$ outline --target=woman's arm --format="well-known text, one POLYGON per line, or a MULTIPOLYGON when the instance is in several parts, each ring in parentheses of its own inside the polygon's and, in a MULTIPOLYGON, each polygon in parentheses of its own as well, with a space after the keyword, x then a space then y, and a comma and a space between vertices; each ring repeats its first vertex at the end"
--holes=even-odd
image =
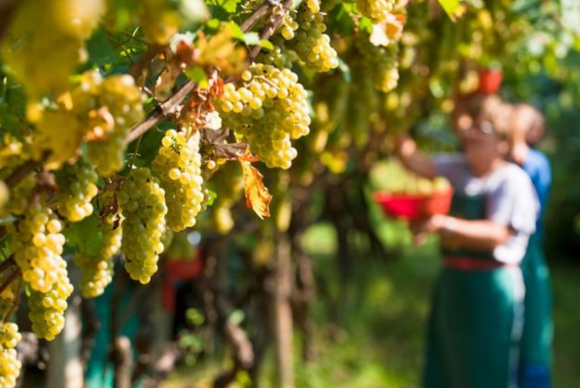
POLYGON ((428 179, 433 179, 436 177, 437 173, 435 165, 431 157, 417 150, 416 143, 410 138, 405 136, 397 139, 396 150, 396 155, 405 167, 416 174, 428 179))
POLYGON ((432 232, 439 233, 442 238, 442 242, 455 246, 486 252, 491 252, 496 248, 506 243, 509 238, 513 235, 513 231, 508 227, 496 223, 488 220, 466 220, 444 215, 436 215, 419 223, 415 223, 412 227, 414 234, 420 239, 427 233, 432 232))

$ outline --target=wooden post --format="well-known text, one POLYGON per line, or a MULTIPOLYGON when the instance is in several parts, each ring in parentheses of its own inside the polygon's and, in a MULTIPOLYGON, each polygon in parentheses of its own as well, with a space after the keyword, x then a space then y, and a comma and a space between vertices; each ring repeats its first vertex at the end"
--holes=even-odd
MULTIPOLYGON (((47 371, 46 388, 84 388, 84 370, 81 359, 82 329, 81 306, 81 297, 77 287, 71 296, 68 301, 69 305, 65 313, 65 326, 61 334, 54 339, 49 345, 50 358, 47 371)), ((74 285, 79 283, 74 281, 79 276, 79 272, 70 267, 69 274, 74 285)))
POLYGON ((272 305, 271 309, 273 316, 272 320, 274 327, 276 362, 278 374, 278 382, 277 386, 281 388, 294 388, 293 355, 293 321, 291 305, 291 300, 293 277, 290 244, 288 237, 285 233, 276 232, 275 263, 275 268, 274 283, 272 286, 272 305))

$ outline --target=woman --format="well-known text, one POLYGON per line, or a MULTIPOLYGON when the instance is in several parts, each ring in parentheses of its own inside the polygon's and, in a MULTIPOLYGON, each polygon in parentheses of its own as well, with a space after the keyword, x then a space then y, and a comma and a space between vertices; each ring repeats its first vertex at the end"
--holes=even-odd
POLYGON ((486 96, 473 99, 469 108, 473 121, 472 126, 460 132, 464 154, 434 157, 421 154, 410 139, 399 141, 398 156, 407 168, 427 178, 442 175, 449 179, 455 191, 450 215, 437 215, 413 224, 413 230, 419 240, 428 232, 437 232, 440 236, 443 258, 443 268, 437 283, 432 314, 429 326, 424 388, 506 388, 516 386, 518 349, 522 323, 524 288, 519 264, 525 253, 529 236, 534 232, 537 208, 537 201, 529 178, 519 167, 506 161, 509 150, 506 127, 507 115, 505 107, 496 96, 486 96))
POLYGON ((541 113, 531 105, 525 104, 519 104, 514 107, 511 116, 511 134, 512 144, 511 157, 514 162, 522 167, 531 179, 540 202, 540 211, 536 226, 536 232, 530 239, 527 251, 521 265, 526 290, 525 303, 525 317, 521 348, 519 374, 520 388, 549 388, 551 384, 550 372, 551 350, 553 335, 552 308, 552 299, 549 272, 542 248, 543 233, 542 222, 542 216, 547 202, 551 179, 551 170, 549 161, 545 155, 529 146, 528 142, 533 139, 540 140, 544 133, 544 119, 541 113))

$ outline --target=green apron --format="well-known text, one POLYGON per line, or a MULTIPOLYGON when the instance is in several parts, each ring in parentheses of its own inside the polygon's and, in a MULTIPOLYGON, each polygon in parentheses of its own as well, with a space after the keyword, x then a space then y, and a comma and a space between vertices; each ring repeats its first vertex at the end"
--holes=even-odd
POLYGON ((551 361, 551 346, 553 334, 551 286, 549 280, 549 272, 542 249, 542 242, 539 236, 533 235, 530 240, 526 254, 521 264, 522 271, 526 287, 525 308, 525 320, 521 348, 521 359, 523 364, 540 365, 549 365, 551 361))
MULTIPOLYGON (((443 268, 436 284, 433 307, 429 323, 423 386, 429 388, 506 388, 515 386, 517 375, 518 344, 521 336, 523 300, 523 286, 520 269, 514 266, 482 271, 466 271, 447 268, 443 268)), ((485 218, 485 197, 468 197, 455 194, 452 205, 452 214, 460 218, 475 220, 485 218)), ((442 252, 445 257, 466 257, 483 260, 492 260, 491 255, 460 250, 442 252)))

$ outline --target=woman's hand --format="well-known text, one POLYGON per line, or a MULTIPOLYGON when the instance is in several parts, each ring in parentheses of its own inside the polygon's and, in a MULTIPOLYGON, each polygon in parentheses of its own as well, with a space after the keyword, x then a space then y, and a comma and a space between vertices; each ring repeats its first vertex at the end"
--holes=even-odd
POLYGON ((433 179, 436 175, 436 168, 430 156, 424 154, 418 150, 415 141, 406 134, 399 134, 395 136, 395 154, 397 157, 405 167, 416 174, 428 179, 433 179))
POLYGON ((424 218, 416 220, 410 221, 410 229, 413 235, 413 244, 420 245, 424 243, 430 233, 438 233, 444 228, 446 216, 437 214, 428 218, 424 218))
POLYGON ((418 220, 411 221, 410 228, 413 235, 413 243, 418 245, 423 244, 430 233, 439 233, 441 236, 442 244, 447 246, 456 245, 458 242, 454 234, 458 220, 456 218, 449 216, 440 214, 436 214, 428 218, 425 218, 418 220))

